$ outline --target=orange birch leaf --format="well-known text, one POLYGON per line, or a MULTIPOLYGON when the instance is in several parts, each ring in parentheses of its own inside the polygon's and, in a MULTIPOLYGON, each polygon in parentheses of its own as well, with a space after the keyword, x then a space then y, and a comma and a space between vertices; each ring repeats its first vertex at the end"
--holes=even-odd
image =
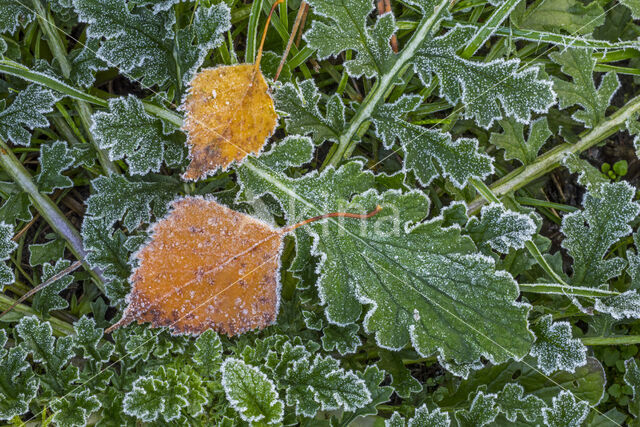
POLYGON ((255 329, 262 329, 276 320, 279 304, 279 260, 285 234, 311 222, 330 217, 368 218, 380 212, 380 207, 368 214, 333 213, 317 216, 287 227, 277 229, 248 215, 232 210, 214 201, 196 197, 187 197, 173 202, 173 208, 169 215, 152 226, 151 240, 135 256, 139 264, 131 276, 132 291, 127 298, 128 304, 120 321, 108 328, 107 333, 136 321, 140 323, 150 322, 153 327, 167 326, 175 334, 199 334, 210 328, 231 337, 255 329))
POLYGON ((225 170, 234 162, 240 163, 250 154, 258 154, 274 131, 277 124, 277 116, 272 98, 264 76, 260 70, 260 62, 267 29, 275 7, 285 0, 277 0, 273 5, 267 19, 255 64, 243 64, 205 69, 196 74, 190 83, 186 98, 181 107, 187 113, 183 128, 188 135, 189 155, 190 163, 182 178, 190 180, 198 180, 214 173, 219 169, 225 170))

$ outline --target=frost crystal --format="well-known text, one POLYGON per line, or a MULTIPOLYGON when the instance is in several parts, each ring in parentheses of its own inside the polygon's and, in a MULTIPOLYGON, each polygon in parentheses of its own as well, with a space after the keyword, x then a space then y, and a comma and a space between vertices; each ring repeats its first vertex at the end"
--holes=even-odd
POLYGON ((571 325, 567 322, 557 322, 553 323, 551 315, 545 315, 531 328, 537 337, 531 348, 530 354, 537 358, 539 368, 547 375, 552 373, 557 370, 564 370, 570 372, 575 372, 576 367, 582 366, 587 363, 586 353, 587 349, 579 339, 572 338, 571 325))
POLYGON ((453 106, 460 101, 465 105, 465 117, 474 118, 479 125, 488 129, 495 120, 503 118, 502 107, 505 114, 523 123, 530 120, 531 112, 546 112, 555 101, 555 95, 551 87, 551 82, 540 78, 540 69, 532 67, 519 71, 520 60, 507 61, 500 59, 485 63, 479 63, 464 59, 455 53, 467 43, 476 30, 474 27, 458 25, 444 35, 433 39, 426 39, 413 60, 415 70, 425 85, 430 85, 432 73, 438 76, 441 95, 453 106))

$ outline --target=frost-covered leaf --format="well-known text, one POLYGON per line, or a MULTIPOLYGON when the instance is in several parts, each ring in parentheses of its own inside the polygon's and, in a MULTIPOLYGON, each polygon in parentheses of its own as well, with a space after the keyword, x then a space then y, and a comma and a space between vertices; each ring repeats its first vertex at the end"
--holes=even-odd
POLYGON ((620 3, 629 8, 631 12, 634 19, 640 19, 640 0, 620 0, 620 3))
POLYGON ((9 259, 11 254, 18 246, 18 244, 12 240, 14 233, 14 228, 10 225, 0 221, 0 292, 5 285, 14 283, 15 278, 12 269, 4 262, 9 259))
POLYGON ((5 140, 9 140, 16 144, 26 146, 30 145, 31 134, 27 129, 32 130, 37 127, 49 127, 49 122, 44 114, 51 112, 54 104, 59 100, 59 96, 54 94, 51 90, 37 84, 32 84, 18 93, 11 104, 2 111, 0 111, 0 137, 5 140))
POLYGON ((611 182, 608 178, 604 176, 602 172, 585 160, 573 153, 568 153, 563 160, 563 165, 572 173, 578 173, 578 183, 586 187, 589 191, 593 190, 597 191, 601 184, 605 184, 611 182))
POLYGON ((35 14, 33 8, 29 7, 23 0, 0 0, 0 33, 8 32, 12 34, 20 27, 25 27, 35 18, 35 14))
POLYGON ((103 330, 97 327, 94 319, 84 316, 74 323, 75 338, 74 343, 76 347, 82 350, 83 357, 96 363, 104 363, 109 361, 110 357, 114 350, 114 346, 109 342, 101 342, 103 335, 103 330))
POLYGON ((7 336, 5 330, 0 330, 0 384, 4 384, 0 389, 0 420, 9 420, 15 416, 23 414, 29 411, 29 403, 36 395, 38 389, 39 383, 38 379, 34 377, 31 367, 27 359, 27 351, 19 346, 14 346, 8 349, 4 349, 7 342, 7 336))
POLYGON ((82 228, 83 245, 87 253, 86 260, 92 268, 98 268, 102 270, 105 277, 111 279, 123 279, 128 278, 130 271, 130 267, 128 262, 129 256, 129 252, 125 246, 126 238, 125 234, 120 230, 113 231, 105 220, 101 219, 97 219, 89 216, 85 216, 82 228))
MULTIPOLYGON (((43 289, 37 292, 33 301, 32 308, 43 315, 47 316, 50 311, 55 310, 60 310, 66 308, 68 304, 67 300, 57 295, 68 287, 73 282, 73 276, 67 275, 50 284, 43 289)), ((70 260, 59 259, 54 266, 46 262, 42 268, 43 271, 41 279, 42 283, 71 265, 70 260)))
POLYGON ((633 398, 629 405, 629 409, 633 416, 637 418, 640 417, 640 369, 636 360, 632 358, 624 361, 625 366, 624 381, 628 386, 632 388, 633 398))
POLYGON ((529 133, 527 139, 524 138, 524 125, 511 118, 499 120, 499 123, 503 130, 502 134, 492 133, 490 138, 490 142, 500 148, 505 150, 504 156, 506 160, 516 159, 525 165, 532 163, 535 160, 540 149, 552 134, 549 129, 546 116, 532 121, 529 125, 529 133))
POLYGON ((468 42, 476 31, 475 27, 458 25, 442 36, 424 41, 413 60, 415 70, 425 85, 430 85, 432 74, 437 75, 440 83, 440 95, 453 105, 462 102, 465 107, 464 116, 475 120, 482 127, 489 128, 494 121, 503 118, 503 114, 513 118, 520 122, 529 122, 532 112, 544 113, 556 101, 551 82, 541 78, 539 69, 533 66, 520 71, 520 61, 516 59, 506 61, 502 59, 486 62, 474 62, 458 56, 456 52, 468 42))
POLYGON ((358 336, 359 326, 354 324, 343 327, 335 325, 328 325, 323 329, 322 344, 325 351, 331 351, 335 350, 342 355, 355 353, 357 349, 362 343, 360 337, 358 336))
POLYGON ((95 80, 95 73, 99 71, 103 71, 108 68, 105 62, 95 55, 99 47, 99 40, 94 38, 88 40, 78 49, 73 50, 70 54, 71 64, 71 69, 70 80, 77 85, 86 88, 92 86, 95 80))
POLYGON ((30 211, 31 203, 28 193, 20 191, 10 195, 9 197, 0 208, 0 217, 4 223, 15 225, 18 220, 27 222, 31 220, 33 217, 30 211))
POLYGON ((255 167, 252 158, 236 171, 246 192, 256 196, 269 192, 279 200, 291 224, 325 212, 367 213, 380 204, 382 210, 369 220, 343 219, 318 222, 297 230, 297 235, 307 233, 315 239, 314 253, 321 256, 320 278, 317 284, 329 321, 343 325, 355 322, 360 316, 363 304, 370 304, 371 308, 364 321, 365 331, 374 334, 379 345, 398 350, 411 341, 416 350, 426 356, 438 351, 443 359, 466 363, 475 362, 482 355, 496 361, 522 357, 528 352, 532 338, 527 328, 527 306, 514 302, 518 295, 517 287, 510 275, 495 269, 494 261, 479 254, 470 238, 462 236, 459 229, 443 229, 440 217, 420 224, 430 207, 423 193, 389 191, 381 195, 370 189, 373 185, 374 175, 362 171, 362 163, 350 162, 338 169, 328 168, 321 174, 309 174, 297 179, 255 167))
POLYGON ((222 356, 223 348, 220 338, 216 332, 210 329, 206 331, 197 338, 195 345, 197 349, 193 357, 194 361, 200 366, 204 372, 211 376, 218 372, 222 362, 222 356))
POLYGON ((500 411, 496 405, 497 397, 495 394, 487 394, 482 391, 479 391, 474 398, 470 407, 468 410, 461 410, 454 413, 460 427, 480 427, 488 424, 494 421, 500 411))
POLYGON ((634 219, 640 210, 640 206, 634 201, 635 189, 625 182, 603 184, 593 189, 586 194, 583 203, 584 209, 564 216, 562 223, 562 231, 566 237, 562 242, 562 246, 566 249, 574 261, 571 283, 578 286, 598 287, 621 273, 625 265, 624 260, 618 257, 610 257, 603 259, 611 246, 621 238, 630 234, 632 230, 628 223, 634 219))
POLYGON ((257 64, 239 64, 205 69, 196 74, 190 82, 188 93, 181 107, 186 113, 184 128, 188 135, 189 155, 190 163, 182 178, 192 180, 198 180, 214 173, 219 169, 225 170, 234 162, 241 163, 249 153, 258 154, 264 146, 268 137, 272 135, 277 124, 277 116, 267 83, 257 64))
POLYGON ((503 254, 508 253, 510 248, 520 249, 524 247, 526 241, 529 241, 536 232, 536 226, 533 220, 529 216, 516 212, 505 209, 502 205, 493 203, 482 208, 480 218, 472 217, 466 225, 466 230, 477 244, 482 245, 487 245, 496 251, 503 254))
POLYGON ((441 166, 443 175, 451 179, 456 187, 461 188, 465 186, 469 178, 476 178, 482 180, 493 172, 492 158, 485 154, 480 153, 477 140, 468 138, 460 138, 454 141, 449 134, 411 124, 401 119, 406 114, 416 109, 422 101, 420 96, 411 96, 405 95, 393 104, 384 104, 377 107, 373 114, 372 119, 376 127, 376 133, 382 140, 385 148, 389 148, 397 138, 405 151, 404 162, 404 169, 413 170, 418 178, 424 185, 428 185, 439 174, 435 164, 441 166))
POLYGON ((574 395, 568 391, 561 391, 558 396, 554 397, 550 408, 543 408, 543 415, 545 424, 550 427, 580 427, 590 411, 588 402, 576 399, 574 395))
POLYGON ((121 318, 112 328, 122 327, 134 321, 151 323, 153 327, 168 326, 174 334, 199 334, 211 328, 230 337, 255 329, 262 329, 275 321, 279 307, 279 276, 278 272, 283 233, 269 225, 245 214, 230 209, 214 201, 196 197, 187 197, 173 201, 171 213, 153 225, 151 240, 136 252, 135 258, 138 264, 131 277, 132 291, 127 299, 128 305, 121 318))
POLYGON ((575 112, 572 117, 577 121, 584 123, 585 127, 592 128, 604 120, 606 111, 612 98, 620 85, 616 72, 609 72, 603 76, 599 87, 597 89, 592 76, 596 63, 596 59, 592 57, 592 50, 582 49, 565 49, 558 52, 553 52, 549 56, 554 62, 561 66, 562 73, 571 76, 571 82, 553 76, 554 88, 558 95, 560 108, 565 109, 576 104, 584 108, 575 112))
POLYGON ((391 385, 397 395, 403 398, 408 398, 414 393, 420 392, 423 388, 422 383, 412 376, 411 372, 402 362, 402 358, 397 354, 385 349, 379 349, 379 355, 380 357, 379 366, 386 371, 391 378, 391 385))
POLYGON ((183 142, 178 139, 176 134, 165 135, 162 121, 147 114, 141 101, 133 95, 109 100, 109 112, 97 112, 92 115, 93 124, 91 130, 100 147, 108 153, 111 160, 126 159, 130 174, 143 175, 149 172, 158 172, 165 156, 165 150, 171 150, 176 148, 168 146, 182 146, 183 142))
POLYGON ((52 420, 55 425, 63 427, 81 427, 86 425, 90 415, 99 409, 101 405, 98 397, 92 395, 90 390, 85 389, 73 394, 64 396, 59 399, 55 399, 51 405, 51 408, 54 413, 52 420))
POLYGON ((40 147, 40 161, 41 171, 35 178, 37 184, 40 191, 48 194, 52 193, 57 189, 69 188, 73 186, 73 181, 61 173, 72 167, 74 163, 74 157, 66 142, 62 141, 56 141, 51 144, 42 144, 40 147))
POLYGON ((274 384, 268 377, 257 368, 246 364, 239 359, 227 358, 222 365, 222 383, 228 400, 244 421, 253 422, 259 421, 265 424, 276 424, 282 420, 284 409, 284 403, 280 400, 274 384))
POLYGON ((274 96, 276 110, 286 113, 285 121, 287 132, 291 134, 298 134, 303 135, 311 133, 314 142, 318 144, 328 140, 337 142, 345 126, 345 107, 340 96, 335 93, 330 97, 325 106, 325 114, 321 113, 319 108, 320 94, 313 78, 302 82, 295 86, 290 82, 276 89, 274 96))
POLYGON ((537 358, 539 368, 547 375, 557 370, 564 370, 570 372, 575 372, 576 367, 582 366, 587 363, 586 353, 587 349, 580 339, 572 338, 571 325, 567 322, 552 322, 552 315, 545 315, 536 324, 532 325, 532 330, 537 337, 531 349, 530 354, 537 358))
POLYGON ((585 35, 590 33, 597 27, 604 23, 606 14, 601 5, 597 2, 592 2, 585 6, 580 0, 545 0, 538 2, 524 12, 527 3, 523 2, 512 12, 511 19, 518 28, 557 32, 560 30, 572 35, 579 34, 585 35))
POLYGON ((126 228, 131 231, 136 229, 140 224, 150 222, 152 212, 156 217, 161 216, 165 213, 169 201, 175 198, 180 184, 171 178, 157 176, 155 180, 128 179, 120 175, 115 175, 111 177, 101 176, 92 181, 94 192, 86 201, 87 208, 86 214, 98 219, 102 218, 105 222, 105 227, 111 227, 116 221, 121 221, 126 228))
POLYGON ((140 80, 145 86, 163 85, 168 81, 178 88, 184 87, 204 59, 205 54, 220 43, 220 34, 228 29, 230 17, 229 10, 224 4, 214 5, 211 10, 197 11, 194 25, 175 31, 175 16, 173 12, 165 9, 152 12, 144 7, 135 7, 130 10, 124 0, 74 0, 74 6, 80 20, 89 24, 87 31, 88 37, 96 39, 105 38, 97 52, 97 56, 113 66, 117 66, 132 79, 140 80))
POLYGON ((628 131, 630 135, 634 137, 633 142, 637 157, 640 157, 640 115, 634 115, 627 120, 625 124, 628 131))
POLYGON ((371 397, 364 381, 354 373, 341 368, 338 361, 329 356, 323 357, 317 354, 313 361, 308 357, 302 358, 293 362, 287 370, 285 380, 288 386, 286 390, 286 400, 288 405, 295 405, 297 414, 314 417, 318 410, 329 411, 340 409, 347 411, 353 411, 364 406, 371 401, 371 397))
POLYGON ((29 245, 29 250, 30 254, 29 259, 29 265, 33 267, 48 262, 57 260, 63 257, 64 252, 66 245, 65 240, 61 238, 57 238, 46 243, 29 245))
POLYGON ((185 369, 179 371, 171 367, 160 366, 148 375, 139 377, 133 384, 133 389, 124 396, 123 407, 124 412, 146 422, 154 421, 162 419, 166 422, 170 422, 179 418, 184 410, 193 415, 200 413, 203 405, 207 400, 206 391, 202 385, 200 380, 191 370, 185 369))
POLYGON ((394 391, 393 387, 380 385, 385 379, 385 371, 381 370, 375 365, 369 365, 364 372, 358 372, 358 374, 365 382, 367 388, 371 396, 371 401, 367 404, 352 413, 357 417, 371 415, 375 415, 378 413, 377 406, 382 403, 388 402, 391 396, 394 391))
POLYGON ((640 297, 636 290, 630 290, 618 295, 610 297, 596 299, 595 305, 595 309, 601 312, 610 314, 613 318, 618 320, 626 318, 636 319, 640 318, 640 297))
POLYGON ((422 405, 421 407, 417 408, 413 417, 409 419, 408 427, 418 427, 422 426, 429 427, 448 427, 451 423, 450 418, 448 413, 443 411, 439 408, 434 409, 433 411, 429 411, 426 405, 422 405))
POLYGON ((546 406, 543 400, 536 396, 531 394, 524 396, 524 387, 516 383, 507 383, 503 390, 498 393, 497 398, 497 404, 509 422, 515 422, 519 413, 523 416, 526 421, 531 422, 535 421, 541 414, 541 410, 546 406))
POLYGON ((310 29, 303 36, 310 48, 317 50, 317 55, 321 60, 331 56, 336 56, 343 51, 350 49, 357 52, 355 59, 346 61, 344 65, 349 74, 356 77, 363 75, 370 77, 383 74, 389 67, 393 53, 389 42, 396 29, 394 14, 388 13, 378 17, 374 26, 367 26, 366 20, 373 8, 372 2, 368 0, 309 0, 315 14, 325 19, 318 19, 314 21, 310 29))

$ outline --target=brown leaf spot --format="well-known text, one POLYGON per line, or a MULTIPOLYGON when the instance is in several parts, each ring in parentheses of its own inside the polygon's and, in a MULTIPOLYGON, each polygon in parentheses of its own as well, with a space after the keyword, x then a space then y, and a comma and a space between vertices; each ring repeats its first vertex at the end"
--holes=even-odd
POLYGON ((241 162, 249 153, 258 154, 277 124, 277 115, 264 77, 254 64, 242 64, 205 69, 195 75, 182 108, 187 112, 184 128, 188 135, 191 162, 183 178, 197 181, 220 168, 225 169, 234 161, 241 162))
POLYGON ((153 226, 152 240, 136 254, 139 264, 131 276, 132 290, 123 318, 116 326, 123 326, 135 320, 139 323, 150 322, 153 327, 169 326, 173 333, 199 334, 210 328, 230 336, 268 326, 276 317, 279 304, 278 283, 278 271, 282 234, 267 224, 212 201, 188 196, 174 202, 172 212, 153 226))

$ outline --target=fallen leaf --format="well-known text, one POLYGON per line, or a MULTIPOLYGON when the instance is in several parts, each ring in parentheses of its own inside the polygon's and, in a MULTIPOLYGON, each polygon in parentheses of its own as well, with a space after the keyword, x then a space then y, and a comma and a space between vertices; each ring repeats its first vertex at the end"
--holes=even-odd
POLYGON ((168 326, 174 334, 199 334, 210 328, 231 337, 255 329, 262 329, 276 320, 279 304, 279 260, 285 234, 311 222, 330 217, 368 218, 380 211, 380 207, 368 214, 330 213, 311 218, 281 229, 277 229, 248 215, 232 210, 214 201, 196 197, 185 197, 174 202, 170 214, 153 225, 151 229, 151 240, 136 255, 138 266, 131 276, 132 291, 127 298, 128 305, 120 321, 108 328, 107 333, 136 321, 140 323, 150 322, 153 327, 168 326))
POLYGON ((219 169, 226 170, 233 161, 240 163, 248 154, 258 154, 274 131, 277 124, 277 116, 272 98, 264 76, 260 70, 260 62, 267 29, 275 7, 285 0, 278 0, 273 4, 267 19, 255 64, 243 64, 204 69, 195 75, 189 85, 187 95, 181 109, 187 112, 183 128, 188 136, 187 142, 190 147, 189 157, 191 161, 182 178, 190 180, 199 180, 215 172, 219 169))
POLYGON ((189 197, 175 201, 171 213, 153 226, 151 240, 136 255, 139 265, 131 276, 132 291, 128 297, 128 305, 122 318, 112 329, 129 324, 135 320, 139 323, 150 322, 153 327, 169 326, 173 333, 199 334, 210 328, 230 336, 254 329, 261 329, 272 323, 276 318, 279 302, 278 268, 282 235, 280 231, 263 222, 204 198, 189 197))
POLYGON ((187 112, 184 129, 187 133, 190 147, 190 164, 183 176, 185 179, 196 180, 203 178, 219 169, 225 170, 233 162, 240 162, 249 154, 258 154, 268 138, 273 132, 277 123, 277 116, 268 86, 262 73, 256 64, 242 64, 230 66, 223 66, 203 70, 194 76, 182 108, 187 112))

